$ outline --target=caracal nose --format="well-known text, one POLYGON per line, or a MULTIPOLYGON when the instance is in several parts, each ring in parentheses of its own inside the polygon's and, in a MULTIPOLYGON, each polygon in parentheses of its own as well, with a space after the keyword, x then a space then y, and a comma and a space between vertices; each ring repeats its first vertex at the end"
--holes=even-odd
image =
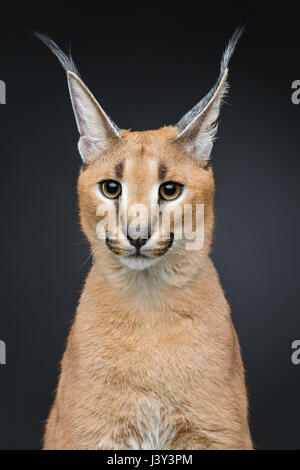
POLYGON ((131 245, 133 246, 139 251, 141 247, 145 245, 147 241, 151 236, 151 231, 150 227, 134 227, 134 228, 129 226, 128 229, 127 237, 131 245))
POLYGON ((142 246, 146 244, 147 240, 148 239, 141 238, 139 237, 135 239, 131 238, 128 234, 128 239, 131 245, 133 245, 136 249, 138 252, 142 246))

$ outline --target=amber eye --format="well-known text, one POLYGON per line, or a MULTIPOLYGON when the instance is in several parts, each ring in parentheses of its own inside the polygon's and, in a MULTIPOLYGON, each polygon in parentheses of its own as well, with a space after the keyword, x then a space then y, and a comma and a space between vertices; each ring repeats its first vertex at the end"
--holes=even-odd
POLYGON ((122 188, 120 183, 116 181, 112 180, 108 180, 101 183, 101 189, 103 194, 108 198, 112 199, 116 198, 121 195, 121 190, 122 188))
POLYGON ((178 183, 170 182, 166 182, 161 185, 159 189, 159 193, 161 197, 162 198, 166 200, 173 200, 177 198, 180 194, 182 189, 182 185, 178 183))

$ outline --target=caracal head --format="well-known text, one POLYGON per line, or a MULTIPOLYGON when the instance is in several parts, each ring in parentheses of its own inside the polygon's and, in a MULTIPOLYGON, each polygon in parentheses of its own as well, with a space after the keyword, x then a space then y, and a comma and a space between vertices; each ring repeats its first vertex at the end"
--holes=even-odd
POLYGON ((242 30, 238 29, 228 45, 222 59, 219 78, 214 86, 204 98, 175 125, 152 131, 134 132, 120 129, 107 115, 80 77, 70 57, 65 56, 55 43, 50 39, 38 34, 39 38, 54 52, 66 71, 71 100, 80 137, 78 145, 83 164, 79 176, 78 187, 81 224, 96 257, 103 261, 109 257, 112 261, 133 270, 144 270, 157 263, 176 257, 195 256, 196 251, 209 252, 213 227, 213 206, 214 184, 213 175, 210 165, 211 152, 217 129, 217 121, 224 96, 228 88, 228 64, 242 30))

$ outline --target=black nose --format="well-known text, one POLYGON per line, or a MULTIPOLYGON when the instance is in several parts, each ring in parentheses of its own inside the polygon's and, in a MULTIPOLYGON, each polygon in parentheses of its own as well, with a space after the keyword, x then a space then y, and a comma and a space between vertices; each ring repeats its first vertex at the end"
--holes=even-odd
POLYGON ((131 245, 133 245, 136 249, 138 252, 142 246, 146 244, 147 240, 148 239, 141 238, 139 237, 135 239, 131 238, 128 234, 128 239, 131 245))

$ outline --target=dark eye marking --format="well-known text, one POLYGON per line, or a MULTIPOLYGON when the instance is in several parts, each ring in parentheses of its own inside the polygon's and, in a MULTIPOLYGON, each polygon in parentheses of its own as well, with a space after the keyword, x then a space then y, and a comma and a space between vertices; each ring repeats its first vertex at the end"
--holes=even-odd
POLYGON ((158 178, 161 180, 165 179, 167 171, 167 167, 162 163, 160 163, 158 169, 158 178))
POLYGON ((124 165, 123 162, 118 163, 115 167, 115 173, 117 178, 122 178, 123 174, 124 165))

